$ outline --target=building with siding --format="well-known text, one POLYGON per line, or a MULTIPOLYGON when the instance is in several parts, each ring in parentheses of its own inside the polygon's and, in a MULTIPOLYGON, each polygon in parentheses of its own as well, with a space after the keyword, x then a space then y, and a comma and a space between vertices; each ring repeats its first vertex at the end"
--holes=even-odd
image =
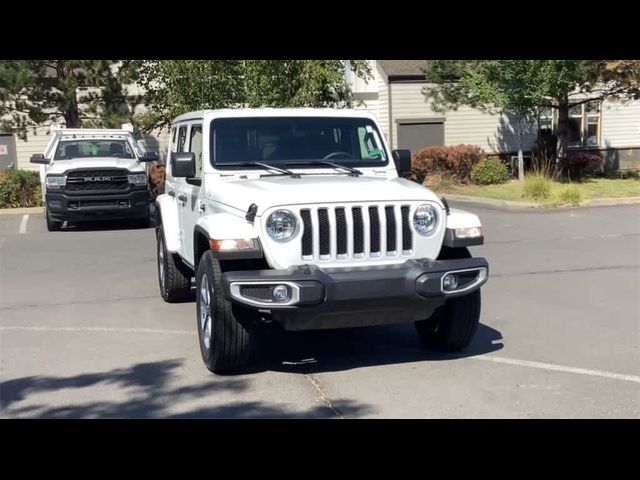
MULTIPOLYGON (((368 110, 376 115, 392 148, 407 148, 413 151, 426 146, 468 144, 477 145, 489 154, 514 155, 518 148, 518 140, 514 120, 507 115, 490 114, 470 107, 464 107, 443 113, 433 112, 422 91, 427 84, 423 72, 424 60, 369 60, 374 77, 366 82, 350 73, 346 75, 357 98, 363 103, 355 108, 368 110)), ((600 151, 609 170, 640 168, 640 99, 624 103, 605 101, 600 104, 579 106, 571 112, 572 136, 572 147, 600 151)), ((38 166, 28 163, 32 153, 42 153, 49 139, 49 127, 42 127, 30 131, 25 142, 14 135, 13 139, 3 138, 14 142, 15 162, 19 168, 38 170, 38 166)), ((556 119, 550 115, 525 128, 522 147, 525 151, 534 147, 541 131, 553 131, 556 125, 556 119)), ((141 144, 149 150, 159 152, 162 160, 166 154, 168 142, 168 131, 158 131, 141 138, 141 144)), ((128 87, 130 94, 140 94, 139 87, 133 85, 128 87)))
MULTIPOLYGON (((515 155, 518 149, 518 137, 515 120, 507 115, 491 114, 469 107, 463 107, 443 113, 433 112, 422 91, 427 85, 423 71, 425 60, 371 60, 371 66, 375 77, 368 82, 354 81, 352 86, 356 95, 364 104, 356 108, 364 108, 376 114, 392 148, 407 148, 413 151, 427 146, 469 144, 477 145, 489 154, 515 155)), ((604 102, 577 106, 571 113, 571 148, 600 152, 608 169, 640 169, 640 100, 624 102, 605 100, 604 102)), ((526 152, 535 146, 540 134, 555 129, 558 120, 552 115, 543 116, 537 123, 526 126, 523 133, 523 148, 526 152)))

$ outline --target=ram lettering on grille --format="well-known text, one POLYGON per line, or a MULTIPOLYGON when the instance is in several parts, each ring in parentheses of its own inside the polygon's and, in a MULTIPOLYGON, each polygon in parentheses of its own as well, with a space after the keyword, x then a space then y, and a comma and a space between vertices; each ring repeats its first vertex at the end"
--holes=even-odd
POLYGON ((376 205, 374 206, 345 206, 306 208, 300 210, 303 226, 303 233, 301 237, 301 247, 302 259, 306 261, 317 260, 340 260, 352 258, 409 256, 413 254, 413 232, 409 223, 410 205, 376 205))

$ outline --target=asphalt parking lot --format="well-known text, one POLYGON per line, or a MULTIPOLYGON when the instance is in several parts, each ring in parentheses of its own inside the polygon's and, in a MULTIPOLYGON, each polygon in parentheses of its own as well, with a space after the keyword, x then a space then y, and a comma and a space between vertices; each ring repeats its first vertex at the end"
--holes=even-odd
POLYGON ((469 350, 455 356, 424 351, 411 325, 286 334, 284 358, 243 375, 217 376, 209 373, 201 362, 197 339, 194 303, 165 304, 158 295, 154 230, 114 224, 96 224, 49 233, 41 214, 0 216, 0 417, 142 418, 147 417, 324 418, 640 418, 640 206, 628 206, 550 210, 507 211, 464 206, 480 216, 485 226, 486 245, 472 248, 474 255, 488 257, 492 275, 483 290, 482 324, 469 350))

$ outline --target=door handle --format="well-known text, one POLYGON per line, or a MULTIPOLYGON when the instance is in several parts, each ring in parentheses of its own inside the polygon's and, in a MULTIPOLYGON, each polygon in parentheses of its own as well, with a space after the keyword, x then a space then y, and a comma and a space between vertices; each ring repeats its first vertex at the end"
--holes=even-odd
POLYGON ((172 197, 175 197, 175 192, 173 191, 168 191, 167 194, 172 197))
POLYGON ((206 209, 206 204, 204 202, 200 202, 199 206, 199 210, 201 214, 204 214, 206 209))
POLYGON ((177 199, 182 202, 186 202, 187 200, 187 196, 184 194, 178 194, 177 199))

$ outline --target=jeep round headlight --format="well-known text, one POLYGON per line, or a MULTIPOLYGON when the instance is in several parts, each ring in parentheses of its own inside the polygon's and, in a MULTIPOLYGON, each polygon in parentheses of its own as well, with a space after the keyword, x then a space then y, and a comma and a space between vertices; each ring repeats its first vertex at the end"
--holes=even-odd
POLYGON ((273 239, 277 241, 287 241, 294 235, 297 224, 295 216, 289 210, 277 210, 268 216, 266 226, 268 235, 273 239))
POLYGON ((426 236, 432 234, 437 224, 438 218, 436 209, 430 205, 424 204, 417 208, 414 214, 413 221, 414 229, 420 234, 426 236))

